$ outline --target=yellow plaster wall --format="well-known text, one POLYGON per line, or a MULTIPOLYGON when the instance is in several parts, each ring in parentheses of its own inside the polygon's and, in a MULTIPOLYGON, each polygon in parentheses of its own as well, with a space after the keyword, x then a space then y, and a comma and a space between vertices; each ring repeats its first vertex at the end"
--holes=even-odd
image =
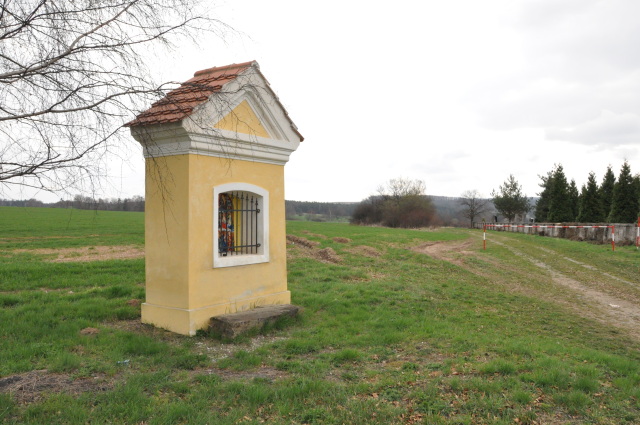
POLYGON ((188 219, 189 193, 189 159, 187 155, 181 155, 150 159, 146 161, 145 215, 146 296, 147 303, 176 308, 189 308, 189 293, 187 287, 189 268, 188 256, 189 242, 186 224, 188 219), (163 179, 159 180, 159 173, 165 174, 163 179))
POLYGON ((164 172, 169 171, 172 183, 167 186, 168 192, 158 189, 157 179, 150 179, 151 168, 147 169, 146 210, 146 278, 147 298, 142 307, 142 321, 180 333, 193 335, 197 329, 206 327, 211 316, 245 310, 259 305, 290 303, 290 293, 287 289, 286 268, 286 241, 284 187, 284 166, 198 155, 181 155, 149 160, 147 167, 154 167, 149 161, 164 161, 164 172), (213 269, 213 249, 217 249, 217 232, 213 227, 213 187, 224 183, 250 183, 261 187, 269 192, 269 246, 270 261, 265 263, 213 269))
POLYGON ((213 127, 220 129, 232 131, 261 137, 270 138, 269 134, 247 101, 245 99, 221 120, 213 127))

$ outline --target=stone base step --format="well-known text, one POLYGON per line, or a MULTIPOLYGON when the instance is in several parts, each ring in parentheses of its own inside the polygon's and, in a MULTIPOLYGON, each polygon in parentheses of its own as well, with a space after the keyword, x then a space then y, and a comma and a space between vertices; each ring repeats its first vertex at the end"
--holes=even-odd
POLYGON ((293 318, 302 310, 300 307, 288 304, 276 305, 262 306, 251 310, 227 314, 216 316, 211 318, 209 326, 210 332, 221 337, 232 339, 251 331, 256 331, 261 329, 265 326, 274 323, 281 318, 289 317, 293 318))

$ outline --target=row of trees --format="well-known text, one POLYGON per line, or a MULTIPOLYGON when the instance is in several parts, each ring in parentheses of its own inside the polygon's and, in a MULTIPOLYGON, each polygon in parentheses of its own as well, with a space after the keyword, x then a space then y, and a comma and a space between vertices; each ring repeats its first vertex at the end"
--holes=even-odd
POLYGON ((536 221, 598 223, 602 222, 617 223, 632 223, 636 221, 640 213, 640 175, 633 176, 629 164, 625 160, 617 180, 610 165, 600 185, 598 185, 595 173, 591 172, 586 183, 579 192, 574 180, 568 181, 561 164, 557 164, 546 176, 540 176, 541 180, 540 186, 542 190, 535 209, 536 221))
POLYGON ((285 200, 286 216, 286 220, 292 220, 299 219, 300 216, 305 216, 313 218, 318 216, 318 220, 325 218, 330 221, 341 218, 347 218, 351 216, 357 204, 356 203, 336 202, 317 202, 295 201, 285 200))
MULTIPOLYGON (((425 194, 425 183, 420 180, 412 180, 401 178, 389 180, 386 184, 379 187, 376 194, 370 196, 357 205, 351 217, 351 223, 361 225, 380 225, 390 227, 415 228, 442 224, 442 219, 437 215, 433 200, 425 194)), ((456 213, 469 220, 470 224, 487 214, 497 211, 511 221, 518 215, 525 215, 530 209, 529 199, 523 194, 520 186, 512 175, 501 187, 498 193, 494 191, 492 200, 483 198, 477 190, 470 190, 463 193, 461 197, 456 200, 457 208, 456 213)), ((453 225, 456 220, 451 216, 448 225, 453 225)))
MULTIPOLYGON (((568 181, 561 164, 554 165, 553 169, 541 178, 539 198, 534 206, 535 222, 633 223, 640 217, 640 175, 633 176, 629 163, 625 160, 617 180, 610 165, 600 185, 597 184, 595 173, 591 172, 586 183, 579 192, 575 180, 568 181)), ((496 210, 510 222, 519 216, 524 217, 532 208, 528 198, 522 192, 522 188, 511 174, 498 191, 492 191, 492 200, 496 210)), ((479 215, 478 205, 469 202, 475 201, 474 197, 465 201, 463 193, 463 205, 466 209, 466 214, 473 223, 474 216, 479 215)), ((486 205, 480 203, 480 213, 486 205)))
POLYGON ((143 212, 145 208, 145 199, 141 196, 135 196, 131 198, 101 198, 95 199, 89 196, 77 195, 71 200, 66 200, 62 199, 53 203, 45 203, 37 199, 19 200, 10 200, 0 199, 0 206, 29 207, 69 208, 92 210, 119 211, 128 211, 143 212))
POLYGON ((145 208, 145 199, 141 196, 135 196, 131 198, 100 198, 96 199, 86 196, 76 195, 72 201, 65 201, 61 200, 54 206, 66 208, 72 207, 70 208, 93 210, 120 211, 127 211, 144 212, 145 208))
MULTIPOLYGON (((463 193, 459 200, 460 212, 471 224, 489 213, 497 212, 511 223, 518 218, 524 220, 528 212, 533 211, 537 222, 634 223, 640 215, 640 175, 633 176, 629 163, 625 160, 617 179, 609 165, 601 184, 597 185, 595 173, 591 172, 586 183, 579 192, 575 180, 568 181, 561 164, 555 165, 553 169, 541 178, 539 198, 533 206, 530 198, 523 193, 522 188, 513 175, 491 193, 492 199, 482 198, 477 190, 470 190, 463 193)), ((425 195, 425 183, 418 180, 414 181, 400 178, 390 180, 386 185, 379 188, 377 195, 373 195, 361 202, 354 211, 351 222, 355 224, 376 224, 391 227, 424 227, 439 222, 431 199, 425 195)))

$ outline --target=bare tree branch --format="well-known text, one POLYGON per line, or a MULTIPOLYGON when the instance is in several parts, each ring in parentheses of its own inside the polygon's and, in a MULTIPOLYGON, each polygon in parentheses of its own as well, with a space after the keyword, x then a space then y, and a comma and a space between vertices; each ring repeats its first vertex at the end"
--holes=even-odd
POLYGON ((462 215, 470 220, 470 227, 472 227, 475 220, 490 209, 490 200, 482 198, 477 190, 467 190, 461 194, 459 203, 463 207, 462 211, 462 215))
POLYGON ((230 28, 204 13, 211 5, 202 0, 4 0, 0 4, 0 188, 15 185, 53 191, 69 189, 78 190, 83 184, 97 181, 106 174, 106 157, 121 152, 129 141, 120 128, 149 104, 163 97, 174 84, 159 84, 155 82, 142 58, 150 48, 166 49, 183 40, 194 42, 203 31, 221 36, 230 28))

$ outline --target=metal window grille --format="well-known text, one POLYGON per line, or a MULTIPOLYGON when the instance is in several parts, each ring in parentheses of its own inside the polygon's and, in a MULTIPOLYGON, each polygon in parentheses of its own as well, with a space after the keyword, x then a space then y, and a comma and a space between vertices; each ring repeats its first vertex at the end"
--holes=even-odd
POLYGON ((258 253, 260 246, 258 230, 259 230, 258 214, 260 213, 259 200, 257 195, 245 192, 227 192, 219 194, 218 223, 218 246, 219 254, 223 256, 233 255, 252 254, 258 253))

